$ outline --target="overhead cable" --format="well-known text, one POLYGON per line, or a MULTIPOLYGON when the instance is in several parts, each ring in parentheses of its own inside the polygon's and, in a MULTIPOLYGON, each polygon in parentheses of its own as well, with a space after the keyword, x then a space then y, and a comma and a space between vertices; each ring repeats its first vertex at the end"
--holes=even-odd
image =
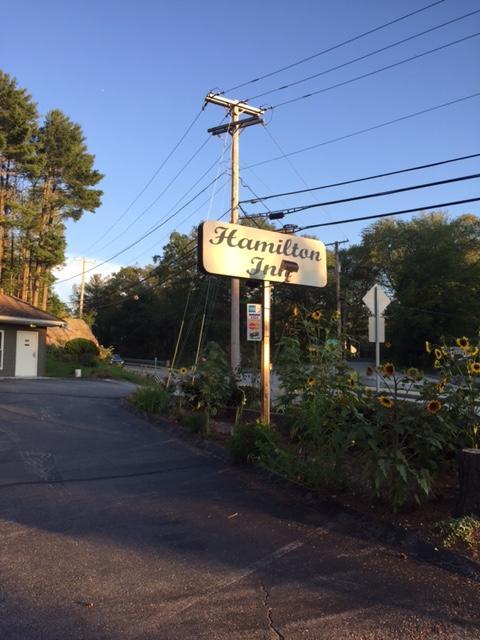
POLYGON ((387 22, 359 34, 304 58, 258 77, 234 86, 226 90, 218 93, 222 94, 227 93, 260 81, 278 74, 321 56, 367 36, 377 32, 406 19, 443 3, 444 0, 439 0, 387 22))
POLYGON ((269 90, 260 93, 248 98, 246 101, 252 101, 260 98, 304 83, 311 80, 346 67, 361 61, 405 43, 430 33, 476 14, 480 13, 480 9, 478 9, 447 21, 392 43, 375 50, 319 72, 300 79, 269 90))
POLYGON ((476 97, 480 96, 480 91, 475 93, 418 111, 381 123, 340 136, 281 155, 244 166, 244 169, 248 169, 263 165, 312 150, 338 142, 366 133, 394 124, 450 106, 457 104, 476 97))
POLYGON ((325 92, 333 90, 372 76, 377 74, 397 67, 407 63, 464 42, 479 36, 480 32, 476 32, 445 44, 428 50, 401 60, 349 79, 309 93, 286 100, 270 107, 267 109, 276 109, 306 99, 310 98, 325 92))
POLYGON ((87 250, 88 251, 95 246, 109 234, 112 230, 127 214, 152 183, 175 152, 180 146, 200 117, 204 109, 201 109, 174 146, 138 193, 121 214, 112 224, 87 250))
POLYGON ((480 197, 447 202, 430 205, 426 205, 409 209, 400 210, 392 212, 345 219, 333 222, 328 222, 309 225, 298 227, 295 231, 302 231, 322 227, 361 221, 377 219, 399 215, 437 209, 480 201, 480 197))
POLYGON ((467 155, 444 160, 388 172, 342 181, 304 189, 268 195, 240 201, 240 204, 249 204, 264 203, 266 200, 300 194, 362 182, 405 173, 439 166, 451 163, 470 159, 480 157, 480 153, 467 155))

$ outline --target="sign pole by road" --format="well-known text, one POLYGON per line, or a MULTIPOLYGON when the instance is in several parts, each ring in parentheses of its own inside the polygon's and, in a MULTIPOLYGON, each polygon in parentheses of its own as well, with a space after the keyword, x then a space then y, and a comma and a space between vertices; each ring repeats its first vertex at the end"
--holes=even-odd
POLYGON ((375 342, 376 389, 378 394, 379 388, 379 377, 378 370, 380 366, 380 343, 385 341, 385 321, 383 313, 387 306, 390 304, 391 300, 381 285, 374 284, 371 288, 365 295, 362 300, 372 314, 369 319, 369 342, 375 342))
POLYGON ((270 368, 270 327, 271 305, 271 283, 268 281, 264 281, 263 286, 263 330, 262 349, 261 372, 262 401, 261 404, 261 420, 263 424, 270 424, 270 401, 271 391, 270 368))

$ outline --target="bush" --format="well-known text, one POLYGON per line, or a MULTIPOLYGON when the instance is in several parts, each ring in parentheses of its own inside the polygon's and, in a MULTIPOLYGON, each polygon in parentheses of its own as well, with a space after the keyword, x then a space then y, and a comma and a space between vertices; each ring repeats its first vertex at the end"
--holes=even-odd
POLYGON ((179 413, 178 418, 179 423, 189 429, 192 433, 201 434, 205 433, 206 429, 206 417, 204 412, 197 411, 192 413, 182 412, 179 413))
POLYGON ((469 547, 471 547, 476 544, 480 544, 480 519, 472 516, 466 516, 459 518, 452 518, 439 522, 436 527, 443 540, 444 547, 450 547, 459 542, 463 543, 469 547))
POLYGON ((167 389, 158 385, 154 386, 147 386, 139 389, 132 395, 131 400, 134 405, 145 412, 168 415, 171 403, 171 395, 167 389))
POLYGON ((274 444, 276 440, 276 433, 264 425, 257 423, 251 423, 249 424, 241 424, 235 429, 234 433, 227 443, 227 448, 232 457, 234 462, 243 464, 257 460, 260 458, 265 448, 270 449, 274 444))
POLYGON ((99 349, 95 343, 89 340, 82 338, 76 338, 66 342, 64 349, 69 355, 79 363, 85 366, 94 366, 98 363, 99 349))

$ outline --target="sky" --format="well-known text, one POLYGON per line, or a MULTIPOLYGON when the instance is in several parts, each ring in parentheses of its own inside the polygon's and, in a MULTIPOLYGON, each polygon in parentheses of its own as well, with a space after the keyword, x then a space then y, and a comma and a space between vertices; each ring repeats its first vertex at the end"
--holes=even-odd
MULTIPOLYGON (((187 232, 204 219, 219 217, 229 209, 229 138, 209 136, 207 129, 221 123, 226 111, 210 104, 202 111, 205 95, 211 90, 266 108, 265 125, 246 128, 240 136, 241 199, 328 184, 480 152, 480 95, 357 135, 350 134, 480 92, 480 35, 350 83, 346 81, 480 32, 480 12, 336 70, 328 70, 480 8, 478 0, 405 0, 401 3, 383 0, 269 0, 259 3, 247 0, 231 8, 218 1, 89 0, 73 3, 62 0, 16 0, 15 11, 3 12, 0 46, 0 67, 31 93, 42 115, 57 107, 81 125, 97 169, 106 175, 100 185, 104 192, 101 208, 67 225, 67 262, 57 273, 60 280, 79 274, 81 255, 90 260, 88 277, 96 272, 106 274, 124 265, 151 263, 153 255, 160 254, 172 231, 187 232), (430 4, 428 9, 319 56, 315 54, 430 4), (229 89, 314 55, 310 60, 234 90, 229 89), (265 95, 255 96, 316 74, 323 74, 306 82, 265 95), (279 107, 280 102, 324 89, 316 95, 279 107), (193 125, 174 153, 168 157, 193 121, 193 125), (136 242, 155 225, 159 229, 136 242), (205 192, 187 204, 203 188, 205 192)), ((316 208, 289 216, 282 220, 299 226, 430 205, 480 196, 477 179, 372 199, 316 208)), ((426 170, 264 202, 271 210, 339 199, 477 173, 480 165, 478 158, 426 170)), ((326 243, 344 239, 357 243, 368 222, 330 225, 313 232, 326 243)), ((452 217, 466 212, 480 215, 480 202, 446 208, 452 217)), ((61 296, 67 301, 74 278, 56 285, 61 296)), ((266 211, 261 204, 243 206, 248 214, 266 211)))

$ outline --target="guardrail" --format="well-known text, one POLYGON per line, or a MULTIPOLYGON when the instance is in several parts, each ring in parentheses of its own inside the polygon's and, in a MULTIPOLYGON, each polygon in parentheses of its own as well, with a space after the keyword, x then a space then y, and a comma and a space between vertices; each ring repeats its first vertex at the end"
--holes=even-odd
POLYGON ((140 366, 163 367, 170 367, 170 361, 166 360, 166 361, 155 358, 153 359, 124 358, 125 365, 140 366))

